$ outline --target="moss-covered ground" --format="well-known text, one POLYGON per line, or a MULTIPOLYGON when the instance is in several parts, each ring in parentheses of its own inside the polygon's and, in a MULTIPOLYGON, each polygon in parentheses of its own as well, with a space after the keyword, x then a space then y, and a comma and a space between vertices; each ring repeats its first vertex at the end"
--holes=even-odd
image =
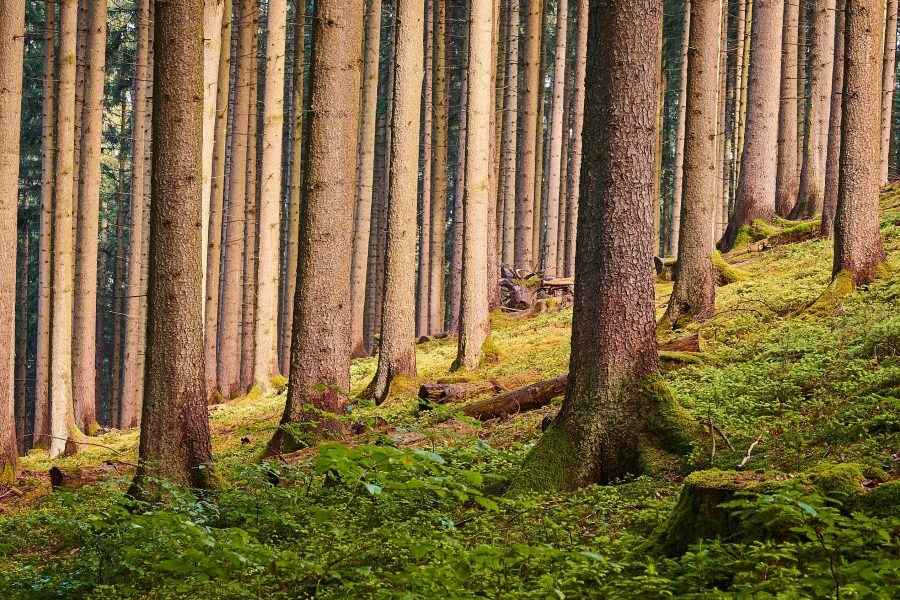
MULTIPOLYGON (((16 492, 0 498, 0 596, 7 598, 645 598, 900 597, 900 491, 900 367, 900 188, 883 194, 882 232, 892 269, 868 288, 829 295, 832 243, 809 234, 816 225, 790 223, 756 226, 718 268, 735 277, 717 292, 715 316, 668 335, 662 342, 697 330, 704 351, 663 357, 664 378, 680 405, 707 427, 690 454, 678 457, 653 449, 643 476, 616 486, 594 486, 576 492, 511 498, 503 495, 541 431, 542 418, 558 410, 559 399, 544 409, 480 423, 462 417, 454 404, 423 410, 416 396, 419 383, 489 381, 508 390, 567 372, 572 306, 518 318, 492 314, 491 350, 497 357, 461 374, 448 371, 455 357, 455 340, 432 340, 417 346, 418 380, 399 381, 382 407, 356 398, 375 373, 376 359, 355 360, 351 368, 353 438, 342 444, 324 444, 268 464, 259 459, 284 409, 284 381, 209 408, 220 489, 203 495, 172 488, 164 505, 135 505, 124 497, 130 466, 137 461, 138 431, 110 431, 89 439, 74 456, 51 461, 43 449, 22 458, 16 492), (659 546, 686 477, 710 482, 710 473, 723 472, 724 482, 826 477, 845 462, 865 473, 866 501, 846 506, 818 487, 754 488, 755 495, 732 494, 735 514, 761 515, 778 530, 762 539, 699 540, 667 559, 659 546), (104 481, 84 488, 51 491, 46 474, 53 464, 68 472, 111 462, 117 467, 104 481)), ((658 316, 662 314, 672 283, 656 283, 658 316)))

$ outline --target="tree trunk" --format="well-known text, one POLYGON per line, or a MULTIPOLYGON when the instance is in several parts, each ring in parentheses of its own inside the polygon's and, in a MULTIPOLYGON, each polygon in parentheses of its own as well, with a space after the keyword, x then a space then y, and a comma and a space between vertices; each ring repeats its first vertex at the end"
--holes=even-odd
POLYGON ((717 198, 708 191, 716 188, 716 141, 719 29, 721 14, 720 0, 694 0, 691 6, 690 25, 690 45, 688 53, 687 94, 685 133, 686 137, 683 186, 682 225, 678 251, 677 277, 661 326, 668 328, 679 328, 683 320, 703 321, 713 315, 716 279, 712 258, 714 248, 711 238, 717 198))
POLYGON ((74 119, 75 127, 73 170, 75 181, 73 185, 73 235, 76 235, 77 220, 79 208, 79 197, 80 187, 77 179, 80 175, 81 145, 83 137, 83 113, 85 85, 85 70, 86 56, 88 52, 88 27, 89 5, 90 0, 77 0, 78 10, 76 29, 76 42, 77 46, 75 56, 75 115, 74 119))
MULTIPOLYGON (((29 198, 27 194, 23 194, 23 215, 22 219, 20 253, 13 266, 14 272, 17 265, 20 270, 20 276, 17 282, 18 303, 15 321, 15 377, 14 398, 15 434, 17 454, 24 457, 26 449, 25 431, 27 403, 28 349, 28 326, 29 308, 28 304, 29 274, 30 268, 29 261, 30 255, 29 198)), ((0 459, 0 472, 4 467, 5 460, 0 459)), ((0 487, 4 478, 0 474, 0 487)), ((0 433, 0 439, 6 434, 0 433)), ((21 95, 21 85, 18 90, 21 95)))
POLYGON ((247 391, 253 384, 253 371, 255 352, 255 296, 257 292, 257 220, 259 201, 259 193, 258 168, 260 155, 258 123, 259 91, 259 0, 253 0, 252 13, 251 76, 250 80, 248 124, 248 148, 245 203, 243 269, 243 290, 241 306, 240 367, 240 388, 247 391))
MULTIPOLYGON (((455 335, 459 330, 461 303, 462 276, 464 256, 464 228, 466 168, 468 105, 469 94, 468 81, 468 50, 462 53, 461 63, 462 79, 460 87, 458 134, 458 148, 453 199, 451 231, 450 254, 449 281, 447 297, 448 307, 448 330, 455 335)), ((463 6, 463 18, 459 20, 463 27, 462 40, 462 47, 468 49, 468 30, 470 23, 468 15, 469 7, 463 6)))
POLYGON ((2 316, 2 339, 6 341, 0 348, 0 439, 0 490, 4 491, 16 481, 17 446, 13 390, 15 386, 13 379, 15 358, 14 346, 15 330, 17 226, 19 192, 18 188, 23 66, 25 27, 25 4, 23 0, 0 0, 0 74, 0 259, 2 263, 0 270, 0 312, 2 316))
POLYGON ((83 109, 79 167, 78 213, 75 264, 75 290, 73 346, 73 389, 76 425, 89 435, 97 428, 95 406, 96 329, 98 236, 100 177, 107 18, 107 0, 90 0, 87 27, 88 54, 85 61, 83 109))
MULTIPOLYGON (((747 72, 746 66, 745 42, 747 38, 745 32, 747 21, 747 4, 752 0, 737 0, 736 31, 735 74, 735 86, 734 109, 732 137, 732 152, 733 158, 732 179, 733 192, 736 192, 740 162, 741 148, 740 141, 741 122, 743 121, 746 108, 744 101, 746 97, 744 93, 747 86, 746 76, 747 72)), ((800 3, 804 0, 796 0, 800 3)))
POLYGON ((807 150, 804 154, 804 164, 802 168, 799 194, 797 203, 790 214, 790 219, 809 218, 823 209, 829 120, 834 53, 834 8, 835 0, 817 0, 814 4, 813 23, 813 33, 810 49, 810 62, 808 70, 810 85, 809 109, 807 116, 807 150))
POLYGON ((375 152, 376 118, 378 99, 379 59, 381 40, 381 19, 382 5, 381 0, 370 0, 366 16, 367 22, 365 38, 365 67, 362 91, 362 118, 360 126, 358 179, 356 195, 351 276, 351 356, 355 358, 367 355, 364 331, 364 317, 366 301, 367 273, 370 236, 371 232, 375 152))
POLYGON ((835 245, 833 269, 834 285, 858 285, 871 282, 878 276, 879 268, 886 260, 880 232, 879 212, 880 164, 872 159, 872 149, 878 148, 881 140, 880 117, 881 96, 879 82, 881 77, 882 61, 880 54, 884 21, 883 3, 875 0, 846 0, 845 45, 845 63, 838 199, 835 221, 835 245))
POLYGON ((75 432, 74 408, 72 398, 72 318, 74 295, 74 269, 73 218, 75 119, 75 67, 78 9, 76 0, 61 0, 59 7, 60 32, 59 38, 58 101, 54 212, 54 255, 52 287, 53 301, 53 320, 52 335, 50 417, 50 456, 55 457, 66 449, 67 441, 75 432))
POLYGON ((253 16, 254 0, 239 0, 239 7, 237 11, 238 41, 233 109, 233 124, 230 173, 228 183, 228 200, 225 219, 225 230, 223 260, 223 278, 219 335, 217 383, 218 390, 226 397, 240 390, 241 342, 242 316, 244 228, 246 215, 245 200, 247 189, 247 180, 250 86, 252 62, 253 27, 257 21, 253 16))
MULTIPOLYGON (((534 182, 532 214, 532 264, 528 269, 539 271, 542 265, 542 256, 545 239, 545 230, 546 208, 543 202, 543 182, 544 166, 546 162, 545 151, 549 152, 549 145, 544 145, 545 88, 547 49, 543 47, 543 41, 546 36, 546 13, 543 12, 538 41, 540 58, 538 70, 539 76, 537 118, 535 134, 534 168, 535 174, 533 178, 534 182)), ((522 135, 521 128, 525 125, 520 123, 520 138, 522 135)), ((520 99, 524 103, 525 98, 523 94, 520 99)))
POLYGON ((749 75, 747 96, 746 139, 741 155, 738 187, 736 192, 733 213, 720 245, 723 251, 731 250, 737 239, 741 229, 758 219, 771 220, 775 214, 775 177, 777 169, 777 149, 780 78, 780 62, 783 8, 783 0, 756 0, 753 12, 753 34, 751 42, 749 75))
POLYGON ((553 277, 558 274, 557 268, 558 244, 560 229, 560 213, 559 208, 562 159, 562 145, 566 80, 566 49, 568 16, 567 11, 568 0, 564 0, 558 3, 557 24, 557 37, 554 70, 553 93, 553 108, 550 125, 550 156, 548 176, 547 215, 547 238, 545 246, 545 261, 544 276, 553 277))
MULTIPOLYGON (((288 393, 282 424, 298 424, 309 429, 308 421, 315 420, 314 430, 340 435, 346 428, 341 421, 323 417, 318 411, 341 414, 348 405, 350 332, 349 277, 334 277, 335 273, 350 273, 351 243, 356 178, 364 3, 360 0, 318 0, 315 5, 310 90, 311 94, 308 145, 318 150, 309 153, 304 188, 298 280, 288 393), (315 413, 306 406, 313 405, 315 413)), ((301 443, 283 427, 276 432, 268 447, 268 454, 284 453, 296 449, 301 443)))
POLYGON ((34 417, 31 446, 48 445, 49 425, 51 306, 51 271, 53 208, 53 185, 55 130, 54 126, 55 112, 55 58, 56 2, 51 0, 46 0, 43 45, 43 83, 44 97, 42 117, 41 193, 40 200, 38 295, 37 306, 37 326, 35 360, 35 386, 34 417))
POLYGON ((145 497, 158 491, 159 478, 198 488, 211 485, 211 456, 210 434, 204 390, 201 254, 205 251, 201 240, 202 183, 203 69, 203 0, 183 0, 177 3, 161 2, 155 8, 153 151, 149 278, 147 374, 139 450, 140 463, 131 489, 131 494, 145 497))
POLYGON ((421 85, 423 78, 423 3, 419 0, 398 0, 395 35, 394 88, 391 122, 392 136, 385 258, 380 347, 377 370, 370 388, 372 396, 379 405, 388 397, 392 379, 399 376, 416 377, 415 350, 416 208, 418 174, 418 148, 420 133, 421 85))
POLYGON ((681 62, 680 87, 678 109, 678 119, 676 129, 676 142, 674 174, 674 186, 671 235, 669 241, 669 254, 677 255, 680 237, 680 222, 682 210, 683 182, 685 143, 685 130, 687 95, 688 61, 690 32, 691 0, 685 0, 685 5, 683 19, 683 32, 681 50, 681 62))
POLYGON ((497 143, 495 134, 500 116, 497 110, 497 100, 499 95, 497 90, 499 39, 500 31, 500 0, 492 0, 493 5, 492 12, 491 79, 490 89, 491 93, 491 101, 489 123, 489 127, 491 134, 488 155, 489 170, 488 175, 488 257, 487 273, 488 283, 488 302, 489 312, 500 307, 500 295, 499 286, 495 284, 500 280, 500 258, 497 241, 497 217, 498 179, 497 160, 500 151, 497 143))
MULTIPOLYGON (((222 257, 223 214, 226 177, 225 173, 226 153, 226 143, 228 136, 229 92, 231 60, 233 8, 232 0, 224 0, 221 26, 218 32, 220 37, 216 68, 215 117, 213 124, 213 142, 210 168, 209 207, 209 222, 207 227, 206 264, 204 289, 205 297, 204 320, 204 345, 205 393, 208 398, 217 386, 217 351, 219 331, 219 309, 222 257)), ((205 44, 205 57, 211 59, 207 54, 212 54, 212 43, 205 44)), ((208 100, 205 95, 205 126, 209 117, 206 104, 208 100)))
POLYGON ((288 254, 286 264, 286 273, 287 283, 285 287, 282 353, 280 360, 282 373, 287 373, 289 368, 291 342, 293 327, 294 302, 297 282, 297 265, 299 248, 302 178, 301 162, 305 162, 303 138, 304 108, 304 90, 306 19, 306 0, 294 0, 295 26, 293 108, 292 127, 293 128, 291 178, 288 231, 288 254))
POLYGON ((728 1, 720 1, 721 7, 719 23, 720 27, 718 49, 717 118, 716 141, 716 194, 714 204, 714 222, 712 230, 712 244, 720 239, 725 227, 722 214, 723 208, 722 199, 726 197, 724 210, 727 214, 727 197, 725 157, 725 148, 727 137, 726 129, 727 101, 727 59, 728 29, 728 1))
MULTIPOLYGON (((505 81, 505 104, 503 136, 504 162, 504 195, 502 264, 510 266, 518 265, 515 259, 516 227, 517 218, 532 219, 526 211, 517 215, 517 208, 521 211, 525 207, 517 203, 516 176, 518 99, 519 43, 519 0, 509 0, 508 7, 507 46, 507 61, 505 81)), ((527 114, 523 114, 523 125, 529 117, 527 114)), ((529 229, 529 246, 531 241, 529 229)))
POLYGON ((119 168, 118 177, 116 234, 116 250, 114 267, 112 317, 112 352, 109 363, 110 375, 110 390, 109 401, 111 405, 113 418, 111 422, 112 427, 118 428, 123 426, 121 403, 123 387, 122 367, 123 361, 122 335, 123 283, 125 267, 124 237, 125 223, 125 162, 126 158, 125 141, 125 126, 126 120, 124 100, 122 106, 120 138, 121 142, 118 157, 119 168))
POLYGON ((422 187, 419 211, 420 218, 419 227, 418 266, 416 302, 416 336, 429 334, 430 304, 430 256, 431 210, 430 206, 431 194, 431 177, 433 149, 433 116, 434 112, 433 97, 434 27, 434 0, 425 1, 423 98, 422 149, 422 187))
POLYGON ((786 0, 784 4, 781 82, 778 135, 778 161, 776 179, 776 214, 786 217, 791 211, 796 203, 799 183, 797 179, 797 111, 798 47, 798 21, 800 0, 786 0))
MULTIPOLYGON (((524 30, 525 40, 522 60, 523 66, 522 95, 518 136, 520 149, 516 191, 516 221, 514 262, 515 268, 534 269, 536 261, 533 235, 534 225, 535 188, 536 172, 535 168, 537 151, 536 144, 537 136, 542 127, 538 119, 539 103, 539 89, 542 85, 540 75, 543 0, 525 0, 524 30)), ((510 31, 510 40, 515 38, 510 31)))
POLYGON ((467 76, 468 97, 466 102, 465 157, 464 234, 461 291, 461 316, 456 367, 473 368, 478 366, 490 336, 487 300, 487 266, 488 164, 485 160, 491 134, 489 123, 491 98, 490 93, 490 67, 493 8, 490 0, 473 0, 470 6, 469 22, 467 76))
POLYGON ((449 113, 449 101, 447 85, 447 26, 446 0, 435 0, 436 19, 434 41, 434 72, 435 122, 433 164, 431 189, 430 282, 430 307, 429 334, 444 330, 444 308, 447 208, 447 176, 449 113))
POLYGON ((591 483, 609 483, 640 472, 642 449, 649 445, 680 451, 687 449, 691 421, 675 402, 659 375, 652 281, 652 233, 654 124, 658 97, 658 30, 661 20, 661 4, 655 0, 597 0, 591 3, 586 84, 585 130, 597 133, 585 139, 579 221, 572 348, 566 395, 560 413, 525 460, 523 469, 510 491, 571 489, 591 483))
MULTIPOLYGON (((741 110, 737 130, 737 170, 739 175, 743 152, 748 112, 749 72, 751 61, 751 39, 754 28, 753 13, 755 4, 755 0, 745 0, 746 7, 743 31, 743 54, 741 63, 742 69, 740 94, 741 110)), ((780 67, 776 70, 780 73, 780 67)))
POLYGON ((881 184, 887 183, 890 152, 891 126, 892 111, 894 103, 894 97, 896 73, 895 65, 897 45, 898 0, 886 0, 886 24, 884 32, 882 86, 881 121, 881 165, 880 178, 881 184))
POLYGON ((832 237, 834 226, 834 219, 837 205, 840 161, 844 58, 845 0, 837 0, 835 20, 834 65, 826 166, 825 190, 821 226, 821 232, 824 237, 832 237))
POLYGON ((286 42, 286 0, 270 0, 268 6, 265 103, 264 102, 261 178, 262 187, 260 201, 257 271, 255 344, 254 381, 257 385, 268 386, 270 379, 278 373, 277 328, 279 285, 281 214, 281 167, 284 102, 284 61, 286 42))
MULTIPOLYGON (((574 73, 574 95, 572 113, 571 161, 569 165, 567 191, 568 196, 567 207, 568 208, 566 234, 566 263, 564 275, 569 278, 575 275, 578 204, 580 195, 580 178, 582 159, 583 128, 585 93, 584 86, 586 66, 589 4, 588 0, 579 0, 574 73)), ((655 205, 654 213, 655 225, 655 238, 654 253, 658 252, 658 236, 659 224, 658 205, 655 205)), ((660 154, 657 154, 657 165, 654 177, 654 189, 659 190, 660 154)), ((657 153, 661 152, 661 138, 658 138, 657 153)), ((661 126, 657 131, 661 136, 661 126)), ((662 115, 661 109, 657 114, 662 115)))

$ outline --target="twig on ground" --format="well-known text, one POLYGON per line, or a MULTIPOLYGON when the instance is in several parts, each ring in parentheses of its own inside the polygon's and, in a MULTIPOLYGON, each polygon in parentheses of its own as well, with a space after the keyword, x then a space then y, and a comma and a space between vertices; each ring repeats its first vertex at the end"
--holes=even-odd
POLYGON ((761 435, 759 435, 750 446, 745 457, 743 459, 735 468, 741 470, 752 457, 753 457, 752 452, 756 446, 764 441, 761 435))

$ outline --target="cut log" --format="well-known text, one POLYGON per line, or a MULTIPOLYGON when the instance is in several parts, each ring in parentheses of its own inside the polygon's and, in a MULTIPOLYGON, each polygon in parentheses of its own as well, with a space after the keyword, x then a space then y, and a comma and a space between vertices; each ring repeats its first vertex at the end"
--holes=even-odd
POLYGON ((545 289, 553 289, 566 288, 570 287, 574 285, 574 277, 569 277, 567 278, 554 278, 544 279, 542 282, 542 287, 545 289))
POLYGON ((506 415, 533 410, 548 405, 552 400, 565 392, 568 375, 563 375, 556 378, 543 381, 497 395, 493 397, 478 401, 463 407, 463 413, 467 416, 483 421, 506 415))
POLYGON ((481 381, 479 382, 445 383, 424 384, 420 387, 418 395, 421 400, 426 403, 441 404, 457 402, 482 394, 490 392, 497 393, 503 390, 495 381, 481 381))
POLYGON ((676 352, 701 352, 699 333, 694 332, 675 339, 663 344, 659 347, 659 351, 676 352))
POLYGON ((53 488, 57 488, 62 486, 80 488, 97 482, 103 479, 110 474, 123 474, 133 470, 134 466, 127 463, 118 462, 89 467, 63 470, 56 466, 51 467, 49 474, 50 481, 53 488))

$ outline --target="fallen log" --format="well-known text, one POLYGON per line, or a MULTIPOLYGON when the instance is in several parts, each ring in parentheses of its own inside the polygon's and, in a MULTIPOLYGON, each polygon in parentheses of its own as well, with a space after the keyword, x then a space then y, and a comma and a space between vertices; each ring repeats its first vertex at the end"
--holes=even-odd
POLYGON ((419 389, 418 396, 424 403, 443 404, 457 402, 488 392, 498 393, 504 391, 497 382, 490 381, 446 383, 423 384, 419 389))
POLYGON ((510 391, 482 400, 474 402, 464 407, 462 412, 467 416, 483 421, 506 415, 533 410, 548 405, 552 400, 565 392, 568 376, 567 374, 553 379, 543 381, 510 391))
POLYGON ((675 339, 663 344, 659 347, 659 351, 676 352, 701 352, 699 333, 694 332, 675 339))
POLYGON ((127 463, 117 462, 115 463, 108 463, 96 466, 63 470, 56 466, 51 467, 49 471, 49 477, 51 485, 54 489, 62 486, 80 488, 97 482, 103 479, 110 474, 116 474, 127 473, 135 467, 127 463))

